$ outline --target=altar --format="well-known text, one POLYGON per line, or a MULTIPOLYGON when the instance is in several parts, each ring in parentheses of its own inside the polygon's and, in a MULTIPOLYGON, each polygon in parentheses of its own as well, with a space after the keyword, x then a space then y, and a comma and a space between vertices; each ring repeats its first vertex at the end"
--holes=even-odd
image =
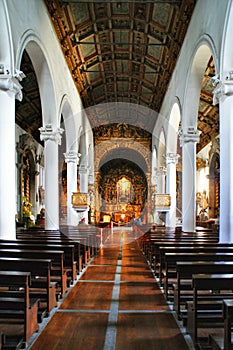
POLYGON ((101 216, 103 220, 108 220, 108 217, 110 217, 114 224, 125 224, 130 223, 133 219, 138 217, 140 215, 141 211, 141 205, 133 205, 125 203, 117 203, 115 204, 107 204, 103 207, 101 209, 101 216))

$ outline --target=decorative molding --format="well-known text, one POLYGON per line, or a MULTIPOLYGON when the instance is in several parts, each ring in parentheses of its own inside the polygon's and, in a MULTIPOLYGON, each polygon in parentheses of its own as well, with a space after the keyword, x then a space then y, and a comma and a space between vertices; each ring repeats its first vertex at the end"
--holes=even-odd
POLYGON ((163 166, 159 167, 156 171, 156 177, 163 176, 165 176, 167 174, 167 170, 165 166, 163 166))
POLYGON ((80 174, 88 174, 89 170, 89 167, 86 165, 80 165, 78 169, 80 174))
POLYGON ((178 163, 178 159, 180 156, 178 154, 174 153, 168 153, 164 155, 164 158, 166 162, 166 164, 176 164, 178 163))
POLYGON ((186 143, 190 142, 197 143, 200 141, 200 137, 201 131, 198 130, 193 127, 189 126, 191 127, 184 128, 186 129, 181 129, 178 133, 180 140, 180 145, 181 147, 186 143))
POLYGON ((226 77, 224 82, 219 79, 219 76, 216 76, 211 79, 213 86, 215 86, 215 88, 213 91, 213 105, 214 105, 218 104, 222 97, 223 98, 225 96, 232 96, 233 94, 233 71, 230 71, 228 75, 226 77))
POLYGON ((17 100, 22 101, 23 97, 22 91, 22 87, 20 83, 18 82, 20 81, 25 77, 24 73, 22 71, 16 70, 14 75, 6 74, 1 73, 3 72, 5 73, 4 65, 2 64, 0 64, 0 90, 5 91, 9 91, 14 93, 17 100))
POLYGON ((170 209, 171 203, 171 196, 168 194, 155 194, 154 199, 154 207, 159 211, 166 211, 170 209))
POLYGON ((21 134, 19 138, 19 142, 17 143, 16 148, 18 155, 22 156, 25 151, 25 150, 29 149, 32 153, 36 163, 36 157, 37 147, 35 141, 31 135, 29 134, 21 134))
POLYGON ((89 193, 87 193, 73 192, 72 197, 72 205, 74 209, 78 212, 82 212, 85 211, 89 209, 90 202, 90 198, 89 193))
POLYGON ((79 160, 81 156, 81 154, 75 151, 68 151, 70 152, 64 153, 65 161, 67 163, 74 163, 79 164, 79 160))
POLYGON ((65 130, 61 128, 57 128, 56 131, 51 124, 48 124, 43 127, 39 128, 40 133, 40 137, 41 141, 53 141, 57 143, 59 145, 61 145, 61 136, 64 131, 65 130))

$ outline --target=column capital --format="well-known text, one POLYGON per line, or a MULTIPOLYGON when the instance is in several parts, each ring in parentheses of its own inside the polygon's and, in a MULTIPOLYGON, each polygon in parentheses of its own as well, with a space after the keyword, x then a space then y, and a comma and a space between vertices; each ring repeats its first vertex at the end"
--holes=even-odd
POLYGON ((180 156, 178 154, 174 153, 168 153, 164 155, 164 158, 166 162, 166 164, 176 164, 178 163, 178 159, 180 156))
POLYGON ((213 91, 213 105, 214 105, 218 104, 221 99, 226 96, 232 96, 233 94, 233 71, 229 71, 229 72, 225 78, 224 80, 220 80, 219 75, 214 76, 211 80, 212 83, 215 88, 213 91))
POLYGON ((64 130, 65 129, 59 128, 55 129, 51 124, 48 124, 43 127, 39 128, 40 133, 40 137, 41 141, 53 141, 60 145, 61 145, 61 136, 64 130))
POLYGON ((157 177, 160 176, 166 175, 167 171, 165 166, 160 166, 160 167, 156 169, 156 175, 157 177))
POLYGON ((15 98, 19 100, 20 101, 22 101, 23 95, 21 89, 22 91, 22 87, 19 81, 21 81, 25 76, 23 72, 18 70, 15 70, 15 74, 13 75, 9 74, 5 74, 4 65, 0 64, 0 90, 5 91, 9 91, 15 94, 15 98))
POLYGON ((180 143, 181 147, 186 143, 191 142, 196 143, 200 141, 200 137, 201 131, 198 130, 193 127, 190 126, 180 130, 178 133, 180 139, 180 143))
POLYGON ((70 152, 64 153, 65 161, 67 163, 74 163, 79 164, 79 160, 81 156, 81 154, 75 151, 68 151, 70 152))
POLYGON ((84 165, 80 165, 79 168, 79 173, 82 174, 88 174, 89 168, 88 166, 83 164, 84 165))

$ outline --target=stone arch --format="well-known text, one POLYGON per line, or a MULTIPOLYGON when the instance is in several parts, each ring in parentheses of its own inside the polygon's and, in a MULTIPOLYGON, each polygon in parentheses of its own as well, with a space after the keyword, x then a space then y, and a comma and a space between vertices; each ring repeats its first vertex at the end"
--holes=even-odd
POLYGON ((78 145, 77 144, 77 137, 76 126, 74 118, 74 112, 72 108, 71 103, 68 96, 64 95, 61 101, 59 109, 60 123, 59 123, 61 128, 64 129, 65 142, 66 144, 65 148, 66 152, 72 151, 77 152, 78 145))
POLYGON ((216 94, 216 103, 219 102, 220 108, 220 141, 221 145, 220 150, 220 167, 221 171, 220 182, 220 214, 219 237, 219 242, 233 242, 233 231, 232 204, 231 206, 233 196, 232 175, 232 152, 233 147, 232 140, 232 86, 233 78, 232 74, 233 58, 232 36, 233 18, 233 3, 228 1, 228 6, 225 18, 225 24, 221 42, 222 43, 220 60, 219 80, 215 90, 216 94))
POLYGON ((209 216, 210 218, 214 218, 219 217, 220 195, 220 158, 219 139, 217 138, 213 140, 211 150, 210 148, 209 161, 209 197, 209 216))
POLYGON ((151 182, 152 186, 155 186, 156 184, 156 177, 157 161, 157 150, 155 145, 152 151, 151 172, 151 182))
POLYGON ((205 70, 208 62, 212 54, 215 63, 216 71, 218 71, 219 67, 219 63, 217 59, 216 49, 212 40, 208 35, 204 35, 198 42, 194 50, 191 60, 186 80, 186 85, 183 108, 182 115, 182 129, 186 131, 190 127, 197 128, 198 108, 199 104, 201 86, 205 70))
POLYGON ((138 165, 143 170, 145 174, 151 173, 151 163, 150 165, 151 158, 150 151, 142 145, 137 143, 136 147, 134 140, 128 140, 122 139, 122 140, 116 139, 118 140, 114 140, 103 142, 95 147, 95 171, 98 171, 104 159, 108 159, 105 157, 109 154, 110 155, 113 150, 117 150, 118 157, 121 157, 123 151, 125 157, 125 150, 127 150, 128 159, 132 161, 138 165))
POLYGON ((160 133, 159 139, 158 152, 157 157, 158 155, 157 161, 158 167, 163 167, 164 165, 164 156, 166 152, 166 142, 164 129, 163 127, 160 133))
POLYGON ((176 100, 172 106, 168 120, 169 120, 168 124, 167 135, 167 142, 166 147, 167 153, 176 153, 177 151, 177 141, 179 126, 181 119, 181 107, 178 99, 176 99, 176 100))
POLYGON ((31 211, 33 213, 35 213, 36 199, 36 191, 35 176, 39 174, 36 171, 37 149, 35 142, 32 137, 28 134, 22 134, 19 139, 17 146, 17 157, 18 155, 17 164, 19 173, 18 180, 18 187, 20 191, 19 193, 23 195, 20 202, 19 204, 18 202, 20 218, 21 220, 23 216, 23 209, 24 205, 23 203, 26 199, 26 201, 32 204, 31 211))
POLYGON ((42 117, 42 126, 51 125, 57 128, 58 123, 58 119, 57 106, 55 98, 55 91, 53 81, 53 73, 47 56, 46 51, 41 40, 37 37, 33 31, 29 30, 23 34, 20 43, 20 45, 16 59, 16 66, 20 67, 21 58, 24 50, 26 50, 32 62, 35 72, 37 79, 41 99, 42 117))
POLYGON ((0 68, 1 74, 10 74, 14 75, 15 74, 14 65, 14 57, 13 48, 11 28, 9 20, 8 12, 5 1, 1 1, 0 4, 1 27, 0 36, 0 63, 1 61, 0 68))

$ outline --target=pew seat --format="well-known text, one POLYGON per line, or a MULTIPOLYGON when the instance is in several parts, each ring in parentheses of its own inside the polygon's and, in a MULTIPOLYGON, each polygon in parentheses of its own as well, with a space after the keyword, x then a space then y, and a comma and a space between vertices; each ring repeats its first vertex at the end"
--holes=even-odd
POLYGON ((29 292, 29 288, 31 284, 31 273, 24 271, 15 271, 0 271, 0 288, 5 289, 5 295, 0 297, 0 331, 4 334, 3 341, 4 344, 8 343, 8 338, 10 340, 13 324, 14 326, 14 330, 18 329, 18 334, 14 334, 13 338, 17 338, 17 342, 26 346, 30 338, 39 328, 37 315, 38 313, 38 299, 34 298, 30 298, 29 292), (12 294, 11 288, 15 290, 18 294, 12 294), (9 334, 6 334, 8 330, 9 334))
POLYGON ((233 296, 233 274, 195 274, 192 276, 193 292, 193 302, 187 302, 187 325, 186 330, 190 335, 192 339, 195 346, 199 343, 199 330, 207 327, 211 325, 212 328, 217 327, 223 327, 222 303, 225 298, 225 293, 232 293, 232 300, 233 296), (208 300, 206 301, 201 301, 199 298, 199 293, 207 292, 208 300), (214 296, 214 300, 211 300, 210 295, 210 290, 214 296), (218 300, 216 300, 216 296, 218 296, 218 300))

